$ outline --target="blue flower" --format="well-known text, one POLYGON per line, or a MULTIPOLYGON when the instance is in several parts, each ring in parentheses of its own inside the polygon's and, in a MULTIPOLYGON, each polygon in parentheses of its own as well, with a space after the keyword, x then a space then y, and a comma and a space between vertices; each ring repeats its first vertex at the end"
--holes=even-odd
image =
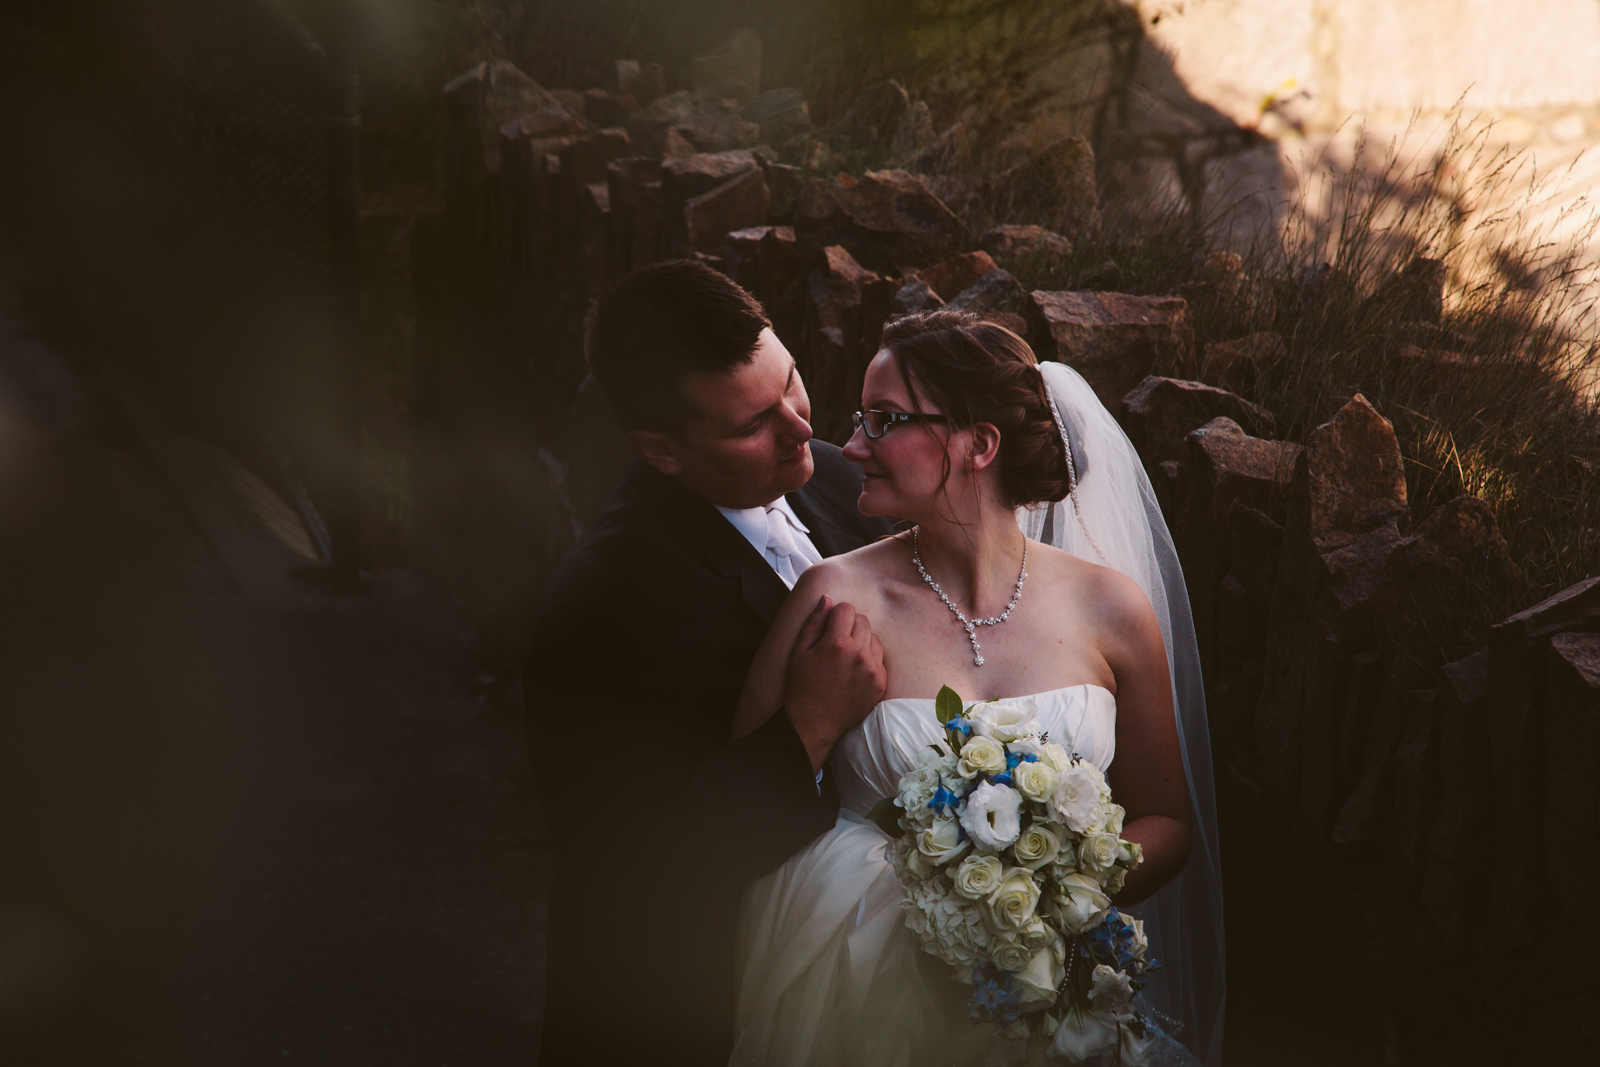
POLYGON ((964 737, 971 737, 973 729, 969 721, 964 717, 958 716, 951 719, 944 724, 945 729, 961 734, 964 737))
POLYGON ((975 1022, 987 1021, 1007 1025, 1016 1020, 1021 1013, 1018 1007, 1019 990, 1014 988, 1008 976, 989 977, 981 969, 974 973, 974 989, 968 1001, 970 1018, 975 1022))
POLYGON ((961 798, 958 794, 952 792, 945 787, 942 778, 932 797, 928 802, 927 806, 936 812, 943 813, 948 809, 953 810, 959 805, 961 798))
POLYGON ((1036 762, 1038 757, 1030 753, 1017 753, 1007 752, 1007 771, 1013 770, 1022 763, 1027 762, 1036 762))

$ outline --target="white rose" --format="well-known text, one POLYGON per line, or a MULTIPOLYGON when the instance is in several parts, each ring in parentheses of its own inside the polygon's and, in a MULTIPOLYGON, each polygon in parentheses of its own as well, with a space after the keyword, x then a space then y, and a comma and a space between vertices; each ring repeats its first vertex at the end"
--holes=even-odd
POLYGON ((1063 836, 1060 851, 1050 867, 1050 875, 1058 881, 1077 871, 1077 854, 1075 842, 1067 837, 1063 836))
POLYGON ((993 939, 990 948, 991 958, 997 968, 1006 971, 1020 971, 1031 959, 1034 953, 1020 942, 1009 937, 998 936, 993 939))
POLYGON ((907 848, 898 841, 889 845, 886 851, 896 875, 903 885, 921 881, 929 877, 935 870, 925 857, 915 847, 907 848))
POLYGON ((1102 883, 1103 888, 1106 893, 1113 896, 1121 892, 1125 884, 1126 872, 1125 868, 1118 866, 1107 872, 1102 883))
POLYGON ((1122 806, 1112 803, 1104 805, 1099 830, 1115 837, 1120 837, 1124 826, 1125 810, 1122 806))
POLYGON ((932 953, 954 968, 958 979, 968 975, 991 943, 992 936, 984 926, 977 910, 968 902, 955 895, 943 877, 906 887, 905 898, 912 906, 905 910, 907 926, 915 932, 932 953))
POLYGON ((975 734, 989 737, 1003 744, 1017 741, 1025 737, 1039 734, 1036 707, 1032 698, 1018 701, 993 701, 977 704, 967 714, 975 734))
POLYGON ((1078 860, 1081 869, 1098 873, 1107 871, 1115 864, 1119 854, 1119 840, 1111 834, 1095 832, 1087 834, 1078 845, 1078 860))
POLYGON ((1051 804, 1054 814, 1072 831, 1081 833, 1091 828, 1098 820, 1098 807, 1100 799, 1100 784, 1091 764, 1080 760, 1059 774, 1051 804))
POLYGON ((970 738, 962 748, 958 765, 958 773, 965 778, 973 778, 980 774, 995 775, 1003 773, 1006 769, 1006 752, 999 742, 989 737, 980 735, 970 738))
POLYGON ((1031 871, 1035 871, 1056 859, 1060 849, 1060 837, 1046 825, 1036 821, 1020 834, 1013 846, 1013 854, 1020 865, 1031 871))
POLYGON ((1024 1005, 1053 1003, 1058 995, 1058 990, 1065 977, 1065 941, 1058 937, 1048 945, 1040 949, 1018 970, 1015 979, 1022 991, 1020 1002, 1024 1005))
POLYGON ((1089 994, 1094 1011, 1120 1017, 1128 1015, 1132 1010, 1132 999, 1134 994, 1129 977, 1126 973, 1101 963, 1095 967, 1091 974, 1092 985, 1089 994))
POLYGON ((1053 742, 1045 742, 1036 736, 1029 736, 1008 744, 1008 749, 1019 754, 1027 753, 1034 756, 1040 761, 1058 773, 1067 769, 1071 763, 1070 755, 1062 746, 1053 742))
POLYGON ((960 825, 956 817, 945 813, 935 819, 931 828, 922 831, 917 840, 917 850, 933 864, 943 865, 957 858, 967 851, 970 843, 962 838, 960 825))
POLYGON ((1012 772, 1012 778, 1017 788, 1028 800, 1042 803, 1047 801, 1053 796, 1057 775, 1057 771, 1040 761, 1020 763, 1012 772))
POLYGON ((974 854, 966 857, 952 874, 955 891, 968 899, 978 900, 986 898, 998 887, 1004 871, 1003 865, 997 857, 974 854))
POLYGON ((1021 795, 1011 787, 983 781, 968 797, 965 808, 960 817, 961 825, 978 848, 986 851, 997 852, 1013 844, 1021 830, 1020 819, 1021 795))
POLYGON ((1069 1009, 1056 1032, 1052 1045, 1052 1051, 1074 1063, 1082 1063, 1114 1047, 1117 1043, 1119 1026, 1118 1020, 1084 1009, 1075 1002, 1069 1009))
POLYGON ((1041 891, 1028 870, 1013 867, 1005 872, 1000 882, 985 903, 985 911, 991 927, 997 931, 1014 931, 1024 929, 1033 918, 1041 891))
POLYGON ((1058 936, 1052 928, 1041 919, 1036 916, 1020 932, 1019 936, 1021 941, 1030 951, 1035 951, 1052 943, 1058 936))
POLYGON ((1073 934, 1085 933, 1101 922, 1110 906, 1109 898, 1093 879, 1081 874, 1071 874, 1058 883, 1054 897, 1055 910, 1067 932, 1073 934))
POLYGON ((1137 868, 1143 861, 1142 845, 1136 842, 1120 841, 1119 848, 1118 861, 1130 869, 1137 868))

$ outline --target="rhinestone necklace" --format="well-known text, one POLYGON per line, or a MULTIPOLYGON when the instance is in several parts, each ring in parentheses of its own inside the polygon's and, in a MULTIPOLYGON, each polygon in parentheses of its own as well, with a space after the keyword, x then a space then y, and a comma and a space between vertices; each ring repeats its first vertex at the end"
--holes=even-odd
POLYGON ((1005 610, 995 617, 969 620, 965 615, 951 600, 924 567, 918 548, 918 528, 913 526, 912 533, 913 560, 923 580, 955 616, 964 628, 972 646, 975 665, 982 666, 985 662, 976 633, 977 626, 995 626, 1005 621, 1018 604, 1027 574, 1026 565, 1028 546, 1026 537, 1024 541, 1021 568, 1013 594, 1005 610))

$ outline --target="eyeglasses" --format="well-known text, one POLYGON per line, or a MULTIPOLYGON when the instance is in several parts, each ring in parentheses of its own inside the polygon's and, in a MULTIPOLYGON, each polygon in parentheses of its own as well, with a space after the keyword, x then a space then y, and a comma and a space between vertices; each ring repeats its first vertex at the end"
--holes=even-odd
POLYGON ((892 426, 903 423, 930 422, 943 423, 949 421, 947 416, 940 414, 928 414, 873 410, 854 412, 852 416, 855 428, 862 430, 869 439, 881 439, 892 426))

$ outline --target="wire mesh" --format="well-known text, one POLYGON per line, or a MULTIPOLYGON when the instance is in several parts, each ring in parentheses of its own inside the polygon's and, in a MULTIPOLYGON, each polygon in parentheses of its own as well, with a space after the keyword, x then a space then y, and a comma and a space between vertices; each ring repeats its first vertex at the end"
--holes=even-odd
POLYGON ((264 282, 310 294, 326 292, 329 272, 327 185, 328 181, 323 49, 285 7, 265 0, 183 0, 142 18, 130 30, 129 69, 137 121, 150 177, 180 194, 202 227, 231 246, 264 282))

